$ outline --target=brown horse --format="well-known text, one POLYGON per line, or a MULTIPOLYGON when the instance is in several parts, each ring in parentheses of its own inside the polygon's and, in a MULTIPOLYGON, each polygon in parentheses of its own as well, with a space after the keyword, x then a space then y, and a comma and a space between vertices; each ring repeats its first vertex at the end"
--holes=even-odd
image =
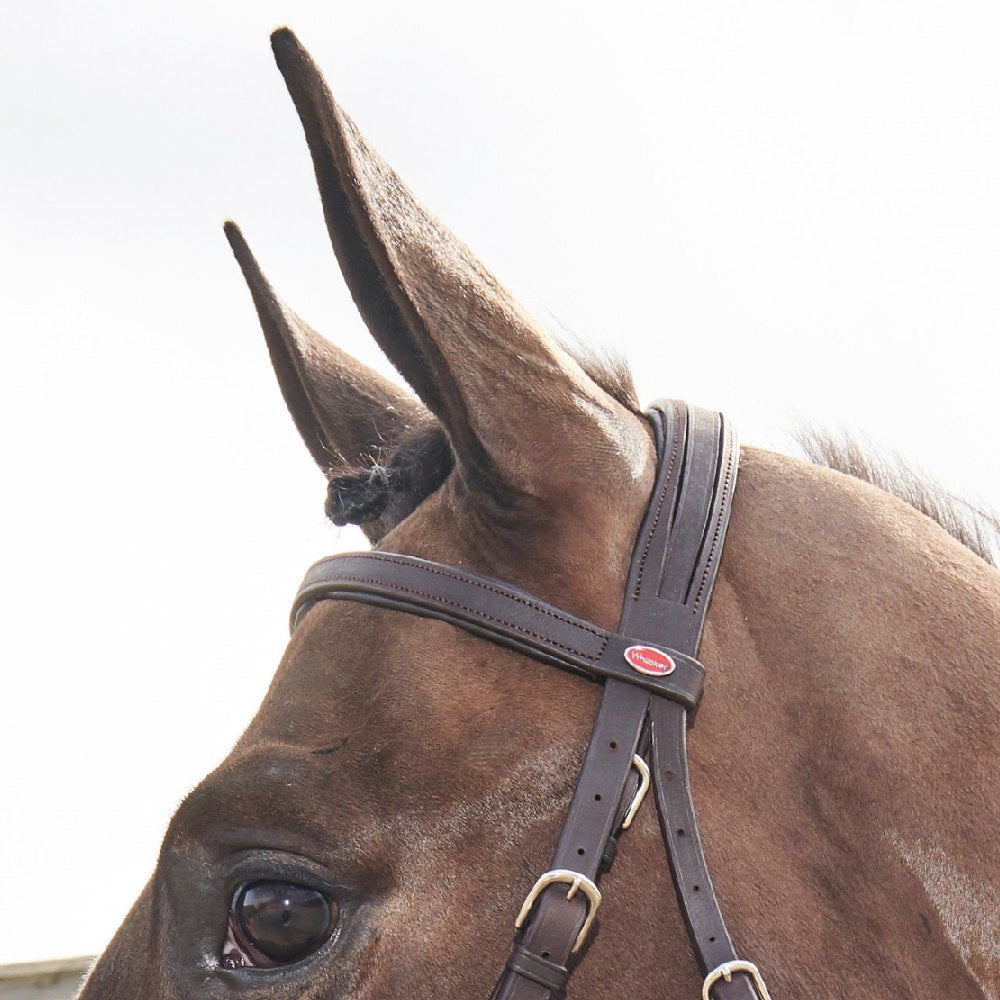
MULTIPOLYGON (((761 967, 774 997, 999 997, 996 774, 1000 582, 997 572, 914 507, 870 484, 816 465, 747 447, 743 454, 732 522, 701 654, 708 668, 707 694, 691 739, 692 775, 710 866, 738 949, 761 967)), ((312 610, 296 632, 259 712, 229 757, 181 805, 168 828, 154 876, 88 978, 83 1000, 198 997, 323 998, 486 998, 508 953, 516 909, 550 858, 601 694, 598 686, 435 621, 359 604, 324 602, 312 610), (290 926, 266 920, 269 891, 295 901, 290 926)), ((655 449, 626 377, 575 358, 550 340, 466 248, 423 209, 332 100, 315 66, 289 31, 273 36, 275 56, 303 123, 338 261, 373 336, 417 394, 409 396, 324 341, 275 297, 234 225, 226 228, 258 309, 281 388, 305 443, 330 480, 328 509, 335 520, 362 522, 376 546, 474 569, 506 579, 605 627, 617 623, 629 554, 654 481, 655 449)), ((616 866, 603 882, 606 903, 569 990, 579 999, 697 997, 701 983, 676 906, 653 810, 647 806, 624 837, 616 866)))

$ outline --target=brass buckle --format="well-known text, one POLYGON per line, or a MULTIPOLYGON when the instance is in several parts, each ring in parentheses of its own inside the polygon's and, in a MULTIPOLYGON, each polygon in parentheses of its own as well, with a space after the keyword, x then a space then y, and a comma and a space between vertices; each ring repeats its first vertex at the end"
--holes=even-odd
POLYGON ((721 978, 730 983, 734 972, 743 972, 749 975, 757 992, 762 1000, 771 1000, 769 993, 757 967, 752 962, 741 960, 736 960, 729 962, 723 963, 709 973, 705 978, 702 990, 702 1000, 711 1000, 710 991, 713 985, 721 978))
POLYGON ((526 920, 539 896, 549 886, 556 883, 564 883, 570 886, 566 898, 571 900, 578 890, 582 890, 588 901, 587 916, 571 950, 575 952, 582 946, 592 925, 602 897, 598 888, 592 880, 580 873, 565 869, 556 869, 543 874, 537 881, 525 899, 515 921, 514 927, 519 929, 526 920))
POLYGON ((640 775, 640 783, 621 825, 623 831, 628 829, 642 804, 650 786, 650 769, 645 760, 639 754, 633 754, 632 763, 640 775))

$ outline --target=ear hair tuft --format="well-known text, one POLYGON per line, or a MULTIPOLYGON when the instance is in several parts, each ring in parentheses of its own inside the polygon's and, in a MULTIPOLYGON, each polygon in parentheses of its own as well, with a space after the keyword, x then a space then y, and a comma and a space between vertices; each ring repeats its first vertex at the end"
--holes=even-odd
POLYGON ((383 517, 385 524, 376 527, 376 535, 380 535, 397 524, 440 487, 454 466, 454 457, 446 436, 439 426, 416 428, 385 456, 385 452, 368 467, 346 471, 329 479, 325 508, 327 516, 337 525, 353 524, 364 525, 383 517))
POLYGON ((326 513, 336 526, 343 526, 349 523, 358 525, 377 519, 384 511, 388 500, 390 485, 390 469, 377 463, 369 469, 334 477, 329 481, 325 509, 326 513))

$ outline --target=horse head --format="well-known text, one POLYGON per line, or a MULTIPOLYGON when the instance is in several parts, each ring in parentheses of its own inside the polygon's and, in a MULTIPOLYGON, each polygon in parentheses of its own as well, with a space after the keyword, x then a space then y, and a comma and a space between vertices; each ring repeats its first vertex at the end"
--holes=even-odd
MULTIPOLYGON (((538 873, 544 871, 574 785, 600 692, 599 687, 434 620, 355 603, 323 602, 298 626, 261 707, 232 752, 180 805, 166 832, 154 875, 88 978, 81 1000, 204 997, 425 999, 487 996, 508 951, 514 914, 538 873)), ((930 836, 958 872, 975 872, 988 828, 962 809, 956 761, 946 756, 932 770, 924 747, 911 746, 886 720, 917 710, 902 675, 920 642, 976 615, 992 625, 935 653, 954 668, 952 692, 924 691, 940 721, 973 709, 956 692, 995 652, 998 590, 993 572, 901 501, 828 470, 748 448, 704 649, 720 683, 700 715, 692 769, 721 892, 739 934, 773 968, 777 994, 878 995, 869 984, 910 983, 954 997, 976 996, 976 963, 912 862, 930 836), (963 607, 920 574, 923 559, 977 581, 963 607), (913 784, 913 766, 948 804, 939 809, 913 784), (881 670, 862 699, 869 664, 881 670), (893 822, 884 823, 879 803, 892 802, 893 822), (851 943, 833 942, 846 921, 851 943), (871 889, 892 885, 884 904, 871 889)), ((466 247, 423 208, 333 100, 315 65, 290 32, 273 35, 274 55, 303 124, 337 260, 371 335, 416 394, 405 392, 328 343, 276 296, 234 224, 226 232, 250 289, 285 400, 308 449, 328 478, 328 511, 335 521, 361 523, 374 546, 500 577, 605 628, 617 624, 631 551, 656 477, 656 450, 626 375, 575 356, 548 336, 466 247)), ((693 995, 701 978, 687 949, 654 819, 641 812, 609 882, 601 929, 580 956, 577 997, 693 995)))

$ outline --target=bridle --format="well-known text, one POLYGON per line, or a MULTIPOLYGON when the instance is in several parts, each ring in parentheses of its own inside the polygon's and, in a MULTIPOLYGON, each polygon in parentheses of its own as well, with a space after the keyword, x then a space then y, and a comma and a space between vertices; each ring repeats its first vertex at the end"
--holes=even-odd
POLYGON ((728 422, 719 414, 669 400, 655 404, 647 413, 655 433, 659 460, 656 485, 633 551, 620 624, 615 633, 572 615, 509 583, 435 562, 386 552, 339 555, 320 561, 308 570, 292 608, 292 630, 319 600, 353 600, 442 620, 499 644, 603 682, 604 693, 578 781, 549 870, 535 882, 514 922, 520 933, 490 1000, 553 1000, 563 995, 570 974, 569 959, 585 942, 601 900, 597 879, 614 864, 619 834, 629 826, 648 788, 652 785, 679 903, 704 978, 702 1000, 770 1000, 757 966, 738 957, 722 917, 701 846, 688 777, 686 735, 702 696, 704 669, 696 657, 727 529, 738 467, 738 447, 728 422))
POLYGON ((658 464, 657 482, 634 547, 619 627, 613 632, 576 617, 509 583, 432 561, 385 552, 339 555, 322 560, 309 569, 292 607, 292 630, 317 601, 352 600, 441 620, 532 657, 603 682, 604 692, 578 781, 549 870, 535 882, 514 922, 519 934, 490 1000, 555 1000, 563 995, 570 973, 570 958, 585 942, 602 898, 597 879, 613 865, 621 832, 628 827, 649 787, 653 788, 678 900, 704 978, 702 1000, 770 1000, 757 966, 739 958, 731 941, 710 879, 696 823, 687 767, 686 736, 702 696, 704 669, 696 658, 727 529, 738 467, 738 447, 729 424, 721 414, 667 400, 646 411, 656 436, 658 464))

